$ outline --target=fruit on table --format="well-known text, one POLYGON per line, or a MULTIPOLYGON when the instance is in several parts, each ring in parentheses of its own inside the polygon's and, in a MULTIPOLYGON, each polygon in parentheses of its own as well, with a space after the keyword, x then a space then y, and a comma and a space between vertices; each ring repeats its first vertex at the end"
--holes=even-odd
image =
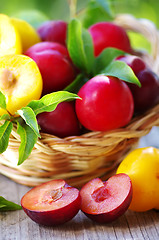
POLYGON ((42 132, 47 133, 58 136, 63 138, 63 137, 79 135, 80 133, 80 125, 75 112, 74 103, 72 102, 63 102, 59 104, 58 104, 57 108, 54 111, 50 112, 45 112, 38 115, 37 116, 38 123, 40 127, 42 132))
POLYGON ((82 99, 76 100, 76 110, 77 116, 81 124, 86 128, 90 130, 99 131, 105 131, 110 130, 124 126, 129 123, 132 117, 134 109, 134 104, 132 95, 130 90, 126 83, 114 77, 110 77, 103 75, 97 75, 84 84, 79 91, 78 94, 82 99))
POLYGON ((78 212, 80 208, 81 204, 81 198, 78 189, 71 187, 63 180, 59 179, 60 180, 53 180, 42 184, 36 187, 35 187, 28 192, 22 197, 21 202, 22 207, 26 214, 34 221, 39 224, 50 226, 52 226, 64 223, 72 219, 78 212))
POLYGON ((126 158, 122 161, 117 170, 117 174, 122 173, 128 174, 132 182, 133 192, 133 194, 132 201, 130 205, 130 209, 136 211, 141 212, 149 210, 155 208, 155 209, 159 209, 159 149, 158 149, 151 147, 147 147, 145 148, 140 148, 135 150, 128 154, 126 158))
POLYGON ((132 52, 132 48, 131 47, 129 38, 127 34, 123 28, 111 22, 98 22, 89 27, 89 29, 88 29, 92 37, 93 42, 94 46, 94 52, 95 56, 98 56, 105 48, 109 47, 113 47, 124 51, 130 53, 132 52))
POLYGON ((132 186, 131 181, 128 175, 124 174, 118 174, 109 178, 106 182, 102 182, 102 180, 98 178, 92 180, 85 184, 80 191, 81 199, 81 209, 86 215, 87 216, 94 221, 101 223, 106 223, 111 222, 115 220, 123 214, 125 213, 129 206, 132 198, 132 186))
POLYGON ((44 41, 48 41, 57 42, 65 46, 66 45, 67 27, 67 23, 65 21, 61 20, 50 20, 45 22, 41 25, 40 26, 37 30, 43 42, 44 41))
MULTIPOLYGON (((0 57, 0 91, 5 95, 7 103, 7 109, 13 116, 16 111, 22 107, 27 105, 31 100, 36 100, 40 98, 42 90, 42 80, 40 72, 36 64, 32 59, 27 56, 15 54, 11 54, 13 55, 7 55, 0 57)), ((1 115, 7 112, 1 108, 0 109, 0 115, 1 115)))
POLYGON ((43 80, 43 94, 51 93, 51 92, 64 89, 67 85, 73 81, 76 75, 74 66, 73 65, 68 54, 68 52, 66 48, 62 45, 58 43, 48 42, 41 42, 34 45, 28 49, 25 53, 25 54, 33 59, 37 64, 40 70, 43 80))
POLYGON ((13 25, 14 25, 18 32, 20 36, 22 44, 22 52, 25 52, 28 48, 37 43, 41 41, 41 40, 37 32, 36 31, 30 24, 23 20, 16 18, 10 18, 13 25))
POLYGON ((22 50, 22 48, 20 36, 18 31, 16 28, 12 23, 11 19, 6 15, 2 14, 0 14, 0 56, 2 56, 8 54, 21 54, 22 50))

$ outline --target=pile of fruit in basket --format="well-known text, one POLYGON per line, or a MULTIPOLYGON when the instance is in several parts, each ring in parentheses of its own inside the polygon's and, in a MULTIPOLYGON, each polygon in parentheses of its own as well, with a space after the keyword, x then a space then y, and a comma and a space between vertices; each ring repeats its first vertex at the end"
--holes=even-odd
MULTIPOLYGON (((36 30, 28 23, 23 20, 13 18, 0 13, 0 33, 1 37, 0 52, 0 113, 1 117, 0 136, 0 153, 4 152, 8 146, 9 136, 13 128, 13 124, 17 124, 17 132, 20 136, 22 141, 19 152, 19 165, 27 158, 35 144, 41 132, 54 135, 60 138, 79 135, 87 131, 107 131, 126 126, 131 120, 134 115, 142 113, 159 102, 159 78, 140 57, 136 56, 131 46, 130 40, 125 30, 121 27, 112 22, 99 22, 92 25, 87 29, 83 28, 80 20, 72 18, 69 23, 61 20, 51 20, 44 23, 36 30)), ((68 186, 64 180, 54 180, 34 188, 22 198, 22 206, 26 213, 35 221, 41 224, 52 225, 62 223, 74 217, 80 209, 89 217, 98 222, 108 222, 114 220, 126 211, 130 204, 133 210, 144 211, 158 207, 154 200, 150 207, 143 201, 147 200, 146 196, 155 190, 157 201, 159 197, 157 192, 158 176, 154 178, 154 189, 151 185, 150 191, 145 191, 144 200, 140 202, 140 197, 138 185, 145 173, 134 175, 134 171, 129 170, 126 164, 130 160, 129 167, 133 166, 131 156, 129 160, 123 161, 116 174, 105 182, 97 178, 90 181, 79 190, 68 186)), ((147 169, 152 169, 152 175, 158 167, 158 150, 150 148, 142 151, 143 155, 146 151, 155 164, 151 168, 147 157, 147 169)), ((137 152, 135 156, 135 160, 141 153, 137 152)))

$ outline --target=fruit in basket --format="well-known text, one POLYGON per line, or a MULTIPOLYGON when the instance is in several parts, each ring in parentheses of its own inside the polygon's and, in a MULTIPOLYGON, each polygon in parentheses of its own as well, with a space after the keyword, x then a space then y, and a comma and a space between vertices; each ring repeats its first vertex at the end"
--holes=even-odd
POLYGON ((43 94, 45 94, 64 89, 67 85, 73 81, 76 75, 75 69, 69 56, 67 49, 62 45, 58 43, 48 42, 41 42, 34 45, 28 49, 24 54, 32 58, 37 64, 41 73, 43 80, 43 94))
POLYGON ((10 18, 11 21, 13 25, 14 25, 18 32, 20 36, 22 44, 22 52, 25 52, 28 48, 37 43, 41 41, 41 40, 36 30, 27 22, 23 20, 16 18, 10 18))
POLYGON ((81 204, 81 198, 78 189, 71 187, 63 180, 59 179, 60 180, 53 180, 42 184, 36 187, 35 187, 28 192, 22 197, 21 202, 22 207, 26 214, 34 221, 39 224, 50 226, 58 225, 66 222, 72 219, 78 212, 80 208, 81 204))
MULTIPOLYGON (((7 55, 0 57, 0 91, 5 95, 7 104, 7 110, 8 110, 10 114, 14 115, 15 112, 19 109, 28 104, 31 100, 35 100, 40 98, 42 90, 42 80, 40 72, 35 62, 30 58, 23 55, 14 54, 10 55, 7 55)), ((0 109, 0 115, 1 115, 7 112, 1 108, 0 109)))
POLYGON ((38 115, 37 116, 38 123, 40 127, 42 132, 47 133, 58 136, 59 137, 75 136, 80 134, 80 125, 75 112, 74 103, 72 102, 61 102, 54 111, 50 112, 45 112, 38 115))
POLYGON ((122 127, 129 123, 132 117, 134 109, 134 104, 132 95, 130 90, 126 83, 114 77, 110 77, 103 75, 97 75, 84 84, 79 91, 78 94, 82 99, 76 100, 76 110, 77 116, 82 125, 86 128, 90 130, 99 131, 104 131, 111 130, 117 128, 122 127))
POLYGON ((146 211, 154 208, 159 210, 159 154, 159 149, 151 147, 148 147, 144 148, 140 148, 133 151, 126 156, 126 158, 122 161, 117 170, 117 173, 123 173, 128 174, 132 182, 133 192, 133 196, 132 201, 130 205, 130 209, 135 211, 140 212, 146 211))
POLYGON ((127 34, 123 28, 111 22, 98 22, 89 27, 89 31, 92 37, 93 42, 94 46, 94 52, 95 56, 98 56, 105 48, 109 47, 113 47, 124 51, 130 53, 132 52, 132 48, 131 47, 129 38, 127 34))
POLYGON ((141 84, 141 88, 136 85, 129 83, 128 84, 129 87, 132 93, 134 101, 134 108, 135 112, 143 112, 147 110, 156 104, 159 100, 159 76, 156 74, 146 66, 145 62, 140 58, 136 56, 128 55, 124 55, 126 56, 121 56, 116 59, 117 60, 123 61, 130 66, 136 75, 139 80, 141 84))
POLYGON ((18 31, 14 25, 13 25, 11 20, 7 15, 1 14, 0 15, 0 56, 2 56, 8 54, 19 54, 22 52, 22 48, 20 36, 18 31))
POLYGON ((42 24, 41 24, 37 30, 42 40, 42 41, 46 41, 57 42, 65 46, 66 45, 67 29, 67 23, 65 21, 61 20, 49 20, 51 21, 47 21, 42 24))
POLYGON ((80 189, 81 201, 81 209, 85 214, 87 216, 94 221, 101 223, 108 223, 113 221, 120 217, 128 208, 131 202, 132 196, 132 186, 131 181, 128 175, 124 174, 118 174, 111 177, 105 182, 98 178, 91 180, 83 186, 81 190, 80 189))
POLYGON ((146 69, 141 71, 136 75, 139 80, 141 84, 141 88, 140 88, 133 84, 129 84, 130 89, 133 95, 135 112, 137 112, 139 113, 147 110, 155 105, 159 100, 159 76, 152 71, 148 69, 146 69))
POLYGON ((122 61, 126 63, 130 68, 131 66, 131 68, 135 74, 136 74, 145 69, 147 68, 145 67, 147 67, 145 62, 139 57, 134 55, 127 55, 123 56, 120 56, 115 59, 121 61, 122 61))

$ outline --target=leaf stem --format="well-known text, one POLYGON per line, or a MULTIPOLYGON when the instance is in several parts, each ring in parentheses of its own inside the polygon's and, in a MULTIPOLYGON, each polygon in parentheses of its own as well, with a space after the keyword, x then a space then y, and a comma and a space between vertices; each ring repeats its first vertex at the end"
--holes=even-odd
POLYGON ((75 18, 76 17, 77 5, 77 0, 68 0, 68 2, 70 10, 70 19, 75 18))

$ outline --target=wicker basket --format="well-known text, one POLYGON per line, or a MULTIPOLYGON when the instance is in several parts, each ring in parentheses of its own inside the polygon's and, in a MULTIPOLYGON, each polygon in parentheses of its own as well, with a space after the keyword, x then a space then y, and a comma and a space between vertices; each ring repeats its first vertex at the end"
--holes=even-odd
MULTIPOLYGON (((58 178, 64 179, 73 186, 79 187, 86 182, 95 177, 101 177, 102 179, 106 179, 114 173, 118 165, 129 151, 136 147, 139 139, 150 131, 153 126, 159 125, 159 104, 142 115, 133 119, 126 127, 107 132, 90 132, 77 137, 68 137, 63 139, 47 134, 42 134, 42 138, 37 142, 29 158, 21 165, 17 167, 18 151, 20 140, 19 136, 16 132, 16 126, 14 126, 10 139, 8 149, 4 153, 0 155, 0 173, 8 177, 21 184, 31 186, 35 186, 43 182, 58 178)), ((156 28, 149 20, 138 20, 129 15, 121 15, 116 17, 115 22, 125 28, 125 29, 140 33, 151 43, 151 56, 143 52, 138 52, 138 54, 145 60, 152 70, 159 74, 159 36, 156 28)))

